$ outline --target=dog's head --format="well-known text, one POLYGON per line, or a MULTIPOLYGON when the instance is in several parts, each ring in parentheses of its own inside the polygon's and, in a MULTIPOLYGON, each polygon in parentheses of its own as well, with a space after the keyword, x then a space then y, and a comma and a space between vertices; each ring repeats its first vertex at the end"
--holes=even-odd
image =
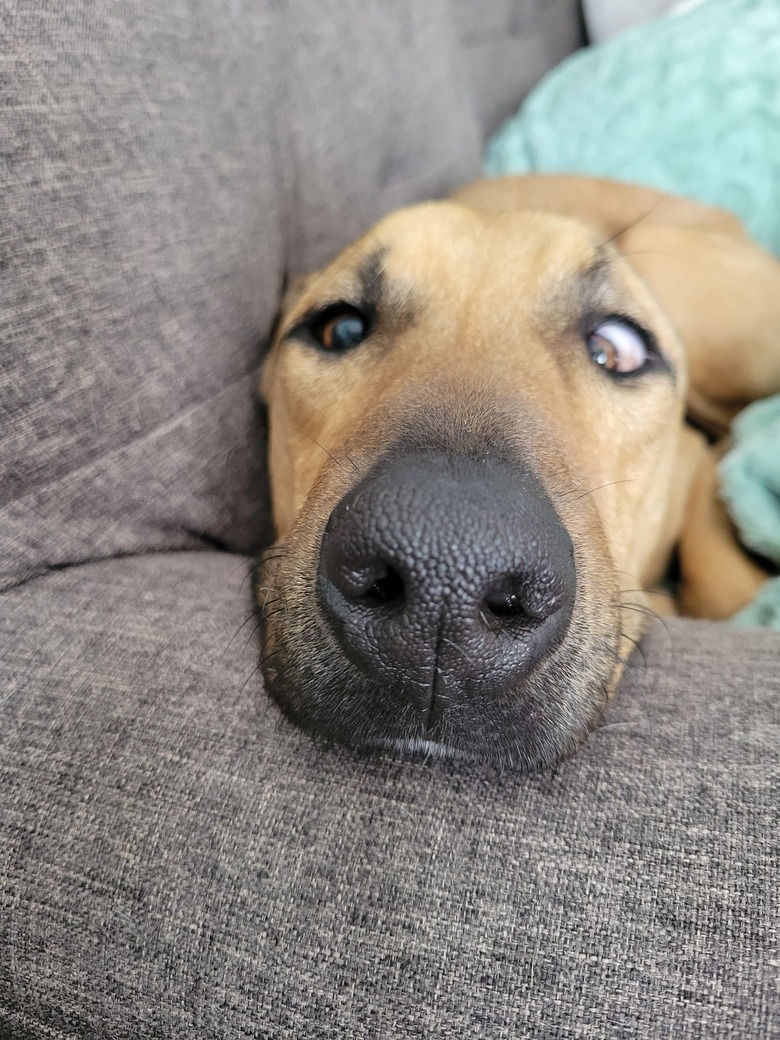
POLYGON ((295 288, 283 306, 262 381, 270 416, 270 470, 278 541, 262 571, 256 590, 265 625, 265 673, 270 693, 290 717, 308 729, 348 743, 447 753, 532 767, 555 761, 572 750, 604 707, 646 616, 642 590, 660 578, 679 533, 686 484, 678 479, 688 367, 682 341, 648 287, 601 226, 550 213, 443 202, 417 206, 389 216, 324 270, 295 288))

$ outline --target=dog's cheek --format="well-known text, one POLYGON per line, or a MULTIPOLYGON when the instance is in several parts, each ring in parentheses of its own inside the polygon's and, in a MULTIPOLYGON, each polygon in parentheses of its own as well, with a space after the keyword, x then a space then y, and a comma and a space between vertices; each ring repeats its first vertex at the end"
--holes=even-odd
POLYGON ((268 448, 269 472, 273 517, 276 533, 279 538, 286 538, 295 516, 294 502, 295 476, 290 450, 290 438, 284 427, 284 423, 276 408, 271 415, 269 425, 269 444, 268 448))

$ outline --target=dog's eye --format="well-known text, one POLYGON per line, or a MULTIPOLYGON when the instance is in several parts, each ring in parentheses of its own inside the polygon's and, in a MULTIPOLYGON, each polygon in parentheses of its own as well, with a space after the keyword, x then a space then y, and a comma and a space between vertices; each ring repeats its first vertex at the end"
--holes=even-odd
POLYGON ((367 337, 369 330, 368 320, 358 309, 346 304, 337 304, 321 313, 311 326, 311 332, 319 346, 329 351, 340 352, 348 350, 358 345, 367 337))
POLYGON ((636 373, 646 367, 650 359, 651 351, 647 337, 635 326, 620 318, 608 318, 599 324, 587 337, 587 346, 592 360, 598 365, 611 372, 618 374, 627 374, 636 373))

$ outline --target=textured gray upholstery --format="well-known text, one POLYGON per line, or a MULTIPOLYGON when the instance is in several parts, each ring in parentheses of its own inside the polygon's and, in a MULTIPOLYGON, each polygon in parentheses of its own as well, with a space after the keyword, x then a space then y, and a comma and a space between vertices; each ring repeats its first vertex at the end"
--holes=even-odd
POLYGON ((456 16, 464 46, 465 61, 469 79, 474 87, 476 108, 484 134, 494 131, 498 123, 516 111, 518 98, 528 92, 548 69, 582 44, 580 22, 576 15, 576 4, 569 0, 547 0, 530 4, 525 0, 505 0, 488 4, 472 0, 455 0, 456 16))
POLYGON ((319 264, 390 207, 444 191, 477 174, 480 141, 473 97, 461 68, 463 58, 448 0, 363 3, 356 0, 237 4, 231 0, 71 3, 18 1, 0 26, 0 54, 14 56, 3 84, 5 163, 0 169, 3 269, 2 510, 0 514, 0 577, 8 585, 48 565, 138 550, 197 545, 200 532, 233 546, 250 546, 260 527, 256 498, 259 437, 252 398, 260 343, 277 305, 283 278, 319 264))
POLYGON ((680 621, 653 633, 601 731, 556 774, 527 777, 443 762, 414 763, 317 747, 282 720, 258 688, 252 633, 246 563, 225 553, 167 553, 68 569, 10 592, 10 683, 6 684, 0 777, 4 805, 0 841, 0 1036, 142 1038, 436 1037, 441 1038, 769 1038, 780 1030, 777 982, 779 762, 777 636, 680 621))
POLYGON ((380 213, 400 203, 441 192, 477 172, 480 140, 542 70, 577 41, 574 0, 431 1, 109 0, 7 0, 0 14, 0 553, 0 954, 0 1038, 15 1040, 212 1040, 310 1038, 751 1038, 778 1035, 778 637, 680 622, 652 634, 600 732, 555 775, 525 777, 449 763, 406 762, 318 746, 286 724, 260 688, 245 552, 268 531, 260 481, 262 441, 253 393, 260 348, 285 278, 319 263, 380 213))

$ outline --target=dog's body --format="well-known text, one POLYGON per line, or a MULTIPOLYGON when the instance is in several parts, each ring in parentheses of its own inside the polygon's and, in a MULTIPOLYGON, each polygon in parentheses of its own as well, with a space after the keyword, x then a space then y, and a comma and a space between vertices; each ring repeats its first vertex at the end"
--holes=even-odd
POLYGON ((713 494, 714 454, 704 436, 685 423, 686 414, 716 438, 726 434, 731 417, 753 399, 780 391, 780 265, 748 238, 735 218, 706 206, 615 183, 560 176, 480 181, 448 202, 419 205, 389 216, 318 275, 295 287, 285 302, 262 383, 270 414, 272 496, 279 541, 259 580, 259 604, 275 601, 280 609, 266 611, 266 674, 271 694, 301 725, 347 742, 432 750, 536 766, 568 754, 598 716, 647 620, 646 594, 663 576, 675 547, 680 555, 680 602, 687 613, 726 617, 752 596, 766 575, 738 546, 713 494))

